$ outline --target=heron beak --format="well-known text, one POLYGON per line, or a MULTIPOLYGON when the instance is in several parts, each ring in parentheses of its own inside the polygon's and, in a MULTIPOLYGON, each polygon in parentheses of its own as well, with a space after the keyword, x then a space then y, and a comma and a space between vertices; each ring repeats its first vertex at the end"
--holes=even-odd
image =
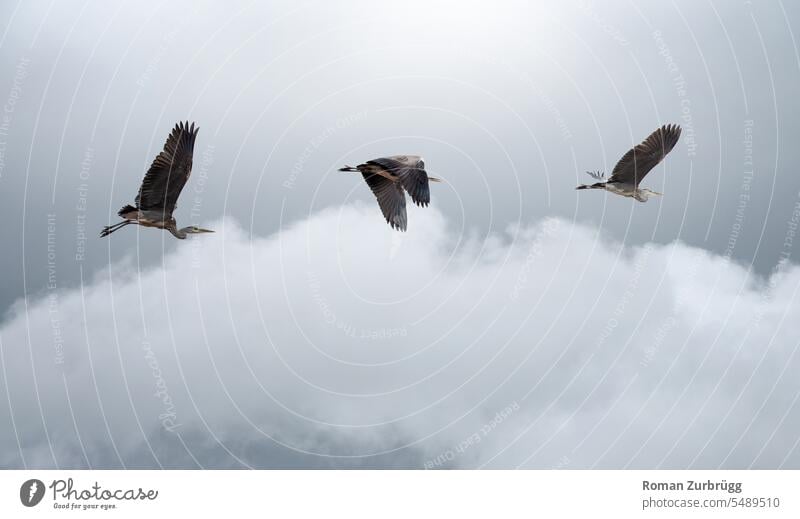
POLYGON ((216 231, 201 228, 197 230, 199 231, 197 232, 204 233, 213 233, 216 231))

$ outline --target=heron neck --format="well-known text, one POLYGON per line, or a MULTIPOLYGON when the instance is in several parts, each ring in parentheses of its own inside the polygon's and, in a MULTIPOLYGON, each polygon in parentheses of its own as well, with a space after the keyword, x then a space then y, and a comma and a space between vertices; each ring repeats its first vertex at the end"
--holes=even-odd
POLYGON ((175 226, 171 226, 167 228, 172 235, 179 239, 185 239, 187 235, 186 228, 179 229, 179 230, 174 227, 175 226))

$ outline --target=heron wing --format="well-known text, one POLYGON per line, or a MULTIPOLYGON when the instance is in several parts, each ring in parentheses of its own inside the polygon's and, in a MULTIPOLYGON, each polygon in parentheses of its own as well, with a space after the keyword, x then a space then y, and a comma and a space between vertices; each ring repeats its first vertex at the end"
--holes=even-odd
POLYGON ((415 204, 425 207, 430 203, 430 193, 428 176, 425 170, 420 168, 404 168, 399 174, 400 182, 405 190, 408 192, 415 204))
POLYGON ((416 167, 417 163, 420 162, 420 157, 411 155, 396 155, 398 156, 384 157, 367 161, 367 164, 376 165, 388 171, 396 171, 405 168, 409 168, 416 167))
POLYGON ((386 220, 392 228, 405 231, 407 227, 407 218, 405 196, 400 185, 392 181, 377 174, 368 172, 362 172, 362 175, 377 199, 382 212, 386 220))
POLYGON ((414 203, 421 206, 427 206, 430 201, 430 193, 427 173, 424 168, 424 163, 419 156, 402 155, 376 159, 368 161, 366 165, 380 168, 389 172, 398 178, 399 182, 411 197, 414 203))
POLYGON ((188 122, 181 122, 175 126, 167 139, 163 149, 154 160, 145 176, 136 199, 136 204, 139 209, 146 210, 159 210, 166 214, 171 214, 175 207, 179 196, 191 173, 195 139, 199 128, 195 128, 194 122, 190 127, 188 122))
POLYGON ((627 152, 615 166, 608 182, 612 183, 616 182, 628 184, 638 185, 645 176, 674 148, 681 134, 681 128, 677 125, 665 125, 652 133, 644 141, 627 152))

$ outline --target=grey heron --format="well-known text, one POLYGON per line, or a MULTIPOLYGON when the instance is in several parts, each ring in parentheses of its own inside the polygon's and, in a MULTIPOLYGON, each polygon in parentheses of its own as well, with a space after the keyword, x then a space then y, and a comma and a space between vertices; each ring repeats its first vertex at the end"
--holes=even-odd
POLYGON ((605 175, 599 172, 586 172, 600 182, 587 185, 580 185, 575 189, 603 189, 622 196, 631 197, 640 202, 646 202, 649 198, 662 194, 646 188, 639 188, 639 183, 674 147, 678 141, 681 133, 681 128, 677 125, 665 125, 656 130, 641 143, 628 151, 616 164, 611 175, 607 180, 603 180, 605 175))
POLYGON ((176 207, 177 200, 191 173, 194 143, 199 129, 187 122, 176 124, 167 139, 163 149, 154 160, 144 178, 135 201, 135 206, 127 204, 117 213, 124 221, 103 228, 100 236, 104 237, 129 224, 166 229, 177 238, 185 239, 188 234, 208 233, 213 231, 193 226, 177 229, 176 222, 172 214, 176 207))
POLYGON ((419 156, 407 155, 399 155, 371 160, 356 167, 348 166, 339 169, 339 171, 360 172, 377 199, 380 208, 386 220, 392 228, 406 232, 407 224, 406 203, 404 190, 410 195, 413 202, 419 206, 428 206, 430 202, 429 182, 442 182, 437 178, 428 176, 423 159, 419 156))

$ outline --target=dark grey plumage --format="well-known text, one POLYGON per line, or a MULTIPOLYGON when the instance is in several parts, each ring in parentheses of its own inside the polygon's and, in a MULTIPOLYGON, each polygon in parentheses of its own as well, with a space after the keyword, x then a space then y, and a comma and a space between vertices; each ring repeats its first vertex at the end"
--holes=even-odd
POLYGON ((192 170, 194 145, 199 128, 195 128, 194 122, 190 127, 188 122, 176 124, 166 141, 163 149, 154 160, 143 180, 135 201, 136 207, 141 210, 160 210, 167 216, 171 215, 176 206, 177 200, 190 176, 192 170))
POLYGON ((419 206, 429 206, 430 198, 429 181, 440 182, 438 178, 428 176, 423 159, 419 156, 407 155, 400 155, 373 159, 356 167, 346 166, 339 171, 360 172, 378 201, 379 206, 386 220, 392 228, 403 231, 407 230, 407 220, 406 203, 404 189, 411 197, 413 202, 419 206))
POLYGON ((666 125, 656 130, 641 143, 632 148, 618 161, 613 170, 608 182, 619 182, 638 186, 642 179, 657 165, 661 162, 677 143, 681 134, 681 128, 677 125, 666 125))

